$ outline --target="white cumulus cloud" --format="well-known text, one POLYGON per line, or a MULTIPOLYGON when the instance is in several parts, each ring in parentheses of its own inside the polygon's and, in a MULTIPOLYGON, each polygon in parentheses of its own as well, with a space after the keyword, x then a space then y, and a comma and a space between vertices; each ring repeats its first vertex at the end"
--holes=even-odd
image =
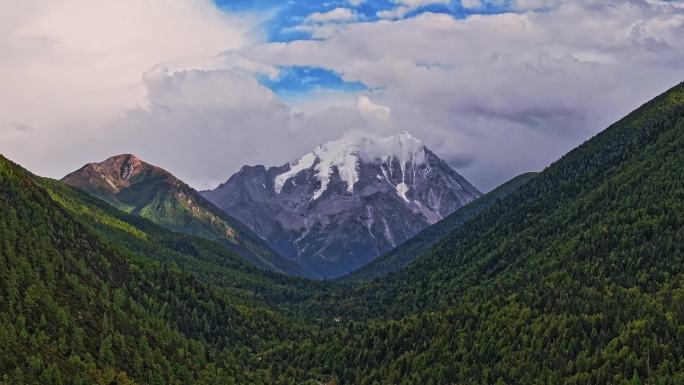
MULTIPOLYGON (((197 187, 212 187, 246 164, 284 164, 324 141, 335 139, 353 129, 385 136, 407 129, 484 191, 523 171, 538 170, 645 101, 684 79, 684 8, 681 3, 652 0, 590 1, 515 0, 507 3, 515 12, 457 18, 442 14, 425 13, 406 19, 388 21, 346 20, 351 9, 305 24, 317 39, 272 43, 263 42, 260 21, 219 11, 207 0, 118 0, 65 0, 50 2, 31 0, 20 2, 0 2, 0 85, 0 152, 43 175, 59 177, 85 163, 123 152, 134 152, 150 162, 161 165, 197 187), (369 89, 353 93, 319 90, 285 101, 259 82, 257 76, 276 77, 281 66, 319 66, 339 73, 345 81, 365 83, 369 89)), ((426 1, 394 1, 400 13, 427 4, 426 1)))
POLYGON ((396 130, 408 129, 455 166, 484 191, 520 172, 540 169, 645 101, 684 79, 684 11, 679 3, 644 0, 599 2, 579 0, 552 5, 550 1, 518 2, 527 12, 472 16, 459 20, 448 15, 425 13, 408 19, 385 22, 351 24, 320 40, 258 45, 241 51, 249 59, 273 65, 309 65, 333 69, 350 81, 360 81, 375 89, 385 105, 390 108, 396 130), (540 4, 544 10, 534 11, 540 4))
POLYGON ((389 121, 391 110, 389 107, 379 104, 374 103, 368 96, 362 95, 357 100, 357 107, 362 116, 370 120, 373 120, 385 123, 389 121))
POLYGON ((398 19, 403 17, 410 12, 421 7, 437 4, 449 4, 452 0, 394 0, 393 3, 397 5, 390 9, 377 12, 377 16, 383 19, 398 19))
POLYGON ((305 19, 306 22, 323 23, 330 22, 351 21, 357 18, 356 14, 350 9, 340 7, 326 12, 316 12, 312 14, 305 19))
POLYGON ((253 28, 248 18, 238 18, 219 11, 209 0, 116 0, 63 0, 57 1, 24 0, 0 2, 0 85, 0 152, 42 174, 58 176, 72 168, 79 162, 92 161, 94 156, 103 156, 101 152, 88 146, 90 140, 111 134, 103 129, 104 123, 122 114, 125 110, 144 102, 145 88, 141 80, 144 72, 162 61, 172 69, 200 68, 212 65, 215 55, 226 50, 238 48, 255 40, 250 36, 253 28), (12 134, 17 126, 33 127, 31 131, 20 135, 12 134), (79 151, 70 151, 74 144, 79 151))
POLYGON ((462 6, 467 9, 478 9, 484 6, 481 0, 462 0, 461 3, 462 6))

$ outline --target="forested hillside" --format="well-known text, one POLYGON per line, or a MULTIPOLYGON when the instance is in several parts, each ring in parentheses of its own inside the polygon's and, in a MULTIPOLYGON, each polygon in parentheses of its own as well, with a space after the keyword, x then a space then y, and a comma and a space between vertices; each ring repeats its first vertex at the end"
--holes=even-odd
POLYGON ((684 84, 679 85, 643 106, 557 161, 522 187, 454 231, 404 269, 370 283, 319 294, 300 307, 309 313, 367 321, 350 323, 342 330, 313 339, 309 344, 296 343, 272 356, 275 362, 294 356, 313 367, 333 367, 341 383, 368 384, 376 383, 561 384, 679 384, 684 382, 684 129, 684 84), (330 340, 326 345, 315 341, 330 340))
MULTIPOLYGON (((255 295, 257 290, 268 291, 265 287, 289 283, 287 277, 258 270, 215 243, 165 230, 144 219, 125 214, 100 201, 59 182, 37 178, 0 157, 0 304, 0 383, 17 384, 111 384, 262 383, 270 376, 249 369, 256 353, 272 345, 297 329, 291 323, 269 309, 255 295)), ((287 293, 286 286, 272 290, 287 293)))
POLYGON ((260 271, 217 244, 191 236, 172 233, 140 217, 131 216, 59 182, 38 178, 0 157, 0 355, 0 384, 193 384, 538 384, 684 384, 684 89, 683 83, 648 103, 571 152, 503 198, 478 213, 431 246, 406 267, 369 282, 313 282, 260 271))
POLYGON ((426 250, 437 242, 473 217, 508 195, 535 176, 535 172, 529 172, 517 176, 486 194, 466 205, 437 223, 427 228, 401 245, 361 268, 340 279, 343 281, 365 281, 374 279, 405 267, 426 250))

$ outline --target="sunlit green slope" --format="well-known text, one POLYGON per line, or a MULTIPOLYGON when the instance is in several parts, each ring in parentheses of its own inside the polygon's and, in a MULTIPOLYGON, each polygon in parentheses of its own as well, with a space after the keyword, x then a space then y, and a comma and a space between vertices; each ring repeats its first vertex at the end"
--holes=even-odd
POLYGON ((148 219, 168 229, 217 241, 259 267, 293 275, 306 276, 311 275, 300 267, 279 255, 262 239, 248 228, 206 200, 196 191, 165 170, 147 163, 130 154, 124 154, 111 157, 100 163, 90 163, 63 178, 66 183, 79 188, 125 211, 148 219))

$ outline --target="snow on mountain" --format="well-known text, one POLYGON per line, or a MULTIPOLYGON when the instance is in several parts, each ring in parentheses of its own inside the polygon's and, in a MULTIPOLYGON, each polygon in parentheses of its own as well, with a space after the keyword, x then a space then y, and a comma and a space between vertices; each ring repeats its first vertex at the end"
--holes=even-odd
POLYGON ((296 160, 279 167, 246 166, 215 190, 202 193, 206 198, 247 225, 269 242, 279 253, 323 277, 336 277, 359 267, 406 240, 427 226, 436 222, 481 195, 479 191, 422 144, 420 140, 405 132, 386 137, 354 132, 338 140, 326 142, 296 160))
POLYGON ((288 171, 276 176, 275 181, 275 192, 280 193, 285 182, 296 175, 300 172, 311 167, 317 159, 315 153, 308 153, 298 160, 290 164, 290 168, 288 171))
POLYGON ((415 172, 417 167, 425 163, 425 152, 421 142, 405 130, 399 134, 388 137, 382 137, 353 132, 339 140, 327 142, 315 148, 313 152, 307 153, 297 160, 289 164, 290 170, 276 176, 275 183, 275 192, 280 193, 285 183, 300 172, 309 168, 315 164, 315 178, 320 182, 320 186, 311 199, 317 200, 327 189, 332 174, 336 168, 342 181, 346 183, 347 191, 354 192, 354 185, 359 179, 358 170, 360 161, 373 162, 380 162, 382 165, 381 169, 386 181, 391 184, 388 174, 392 172, 389 162, 395 159, 399 162, 403 181, 395 186, 398 195, 407 201, 406 194, 408 187, 405 183, 407 165, 413 166, 410 171, 415 172))

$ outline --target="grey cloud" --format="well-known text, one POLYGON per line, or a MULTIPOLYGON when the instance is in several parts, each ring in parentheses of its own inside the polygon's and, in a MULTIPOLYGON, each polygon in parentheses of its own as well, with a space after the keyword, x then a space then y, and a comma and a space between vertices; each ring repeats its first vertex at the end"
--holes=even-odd
POLYGON ((533 9, 539 4, 554 5, 541 12, 527 12, 474 17, 458 20, 446 15, 426 14, 402 21, 348 25, 322 40, 258 45, 241 50, 241 55, 263 65, 315 65, 334 69, 350 80, 360 81, 382 90, 375 95, 377 101, 391 108, 395 130, 407 129, 422 139, 442 157, 449 159, 468 154, 471 162, 453 162, 479 186, 486 190, 520 172, 541 169, 567 151, 647 100, 684 79, 684 8, 674 3, 639 0, 599 2, 580 0, 563 2, 533 1, 520 2, 520 8, 533 9))
MULTIPOLYGON (((148 1, 130 0, 104 1, 76 0, 45 1, 39 0, 0 1, 0 51, 2 55, 0 68, 0 152, 41 175, 59 177, 88 161, 102 159, 116 151, 126 150, 127 146, 106 138, 117 133, 108 131, 109 122, 121 116, 126 110, 143 103, 144 86, 140 81, 142 73, 156 63, 165 61, 171 69, 205 68, 210 66, 218 52, 254 43, 252 32, 255 22, 248 16, 237 17, 223 13, 209 0, 186 1, 182 0, 148 1), (34 128, 30 135, 5 132, 13 121, 34 128)), ((133 132, 130 141, 136 140, 133 132)))
POLYGON ((566 3, 546 12, 484 16, 458 21, 448 16, 428 14, 407 20, 389 23, 359 23, 338 28, 324 40, 266 44, 231 51, 223 64, 232 70, 190 71, 150 73, 145 79, 149 107, 134 111, 114 125, 127 137, 138 133, 137 151, 143 156, 161 163, 198 187, 208 187, 223 180, 244 164, 283 164, 323 141, 333 139, 354 128, 386 134, 407 128, 485 192, 518 173, 540 169, 644 101, 682 79, 682 68, 674 63, 682 59, 681 23, 684 17, 679 9, 662 9, 637 0, 627 4, 596 5, 589 2, 566 3), (311 65, 335 69, 348 80, 358 80, 378 89, 371 94, 372 102, 387 106, 391 118, 383 124, 369 120, 348 100, 315 95, 290 107, 253 79, 250 68, 262 73, 281 65, 311 65))
POLYGON ((27 124, 18 122, 14 122, 10 124, 10 131, 19 132, 17 133, 27 134, 33 132, 35 129, 31 126, 27 124))
MULTIPOLYGON (((32 134, 42 140, 23 140, 21 135, 0 136, 0 149, 28 167, 56 177, 82 164, 121 152, 133 152, 172 171, 198 188, 213 187, 245 164, 283 164, 323 141, 334 139, 351 130, 367 130, 385 135, 407 129, 484 191, 523 171, 539 170, 576 145, 647 100, 684 79, 684 7, 679 3, 640 0, 576 1, 518 0, 515 4, 524 12, 470 17, 463 20, 431 13, 399 21, 348 23, 311 29, 318 40, 259 44, 243 36, 246 29, 232 18, 203 12, 186 12, 186 2, 173 0, 172 14, 156 18, 165 33, 153 38, 154 53, 146 45, 100 47, 101 42, 120 37, 106 35, 96 43, 106 55, 72 55, 71 51, 51 51, 0 39, 0 49, 10 55, 0 63, 0 80, 7 86, 0 90, 0 116, 36 127, 32 134), (360 113, 356 94, 314 93, 289 105, 255 80, 256 74, 276 75, 280 65, 322 66, 339 72, 345 80, 365 82, 373 91, 360 92, 371 100, 360 113), (39 63, 53 63, 53 71, 36 71, 46 78, 22 79, 26 65, 41 67, 39 63), (192 34, 178 33, 177 23, 192 15, 192 34), (158 62, 168 63, 170 71, 159 65, 146 73, 141 84, 139 80, 143 71, 158 62), (383 119, 368 118, 375 104, 382 113, 383 119), (550 7, 543 12, 529 11, 540 5, 550 7)), ((72 51, 88 52, 91 37, 73 33, 64 22, 65 33, 45 34, 44 29, 30 32, 56 39, 65 34, 80 42, 72 51)), ((0 26, 7 36, 27 23, 25 15, 17 14, 14 22, 0 26)), ((206 10, 207 2, 197 2, 206 10)))
POLYGON ((463 154, 456 154, 454 155, 448 155, 444 160, 453 168, 457 169, 461 169, 468 168, 475 161, 475 157, 473 155, 463 154))
POLYGON ((335 105, 316 112, 296 111, 282 102, 267 88, 258 83, 253 77, 230 70, 201 70, 169 72, 161 65, 145 75, 148 105, 130 111, 124 116, 108 126, 109 134, 96 145, 121 148, 120 152, 134 152, 144 159, 166 168, 197 188, 213 188, 245 164, 280 165, 299 156, 323 141, 335 139, 339 133, 352 128, 366 128, 373 125, 352 106, 335 105))

